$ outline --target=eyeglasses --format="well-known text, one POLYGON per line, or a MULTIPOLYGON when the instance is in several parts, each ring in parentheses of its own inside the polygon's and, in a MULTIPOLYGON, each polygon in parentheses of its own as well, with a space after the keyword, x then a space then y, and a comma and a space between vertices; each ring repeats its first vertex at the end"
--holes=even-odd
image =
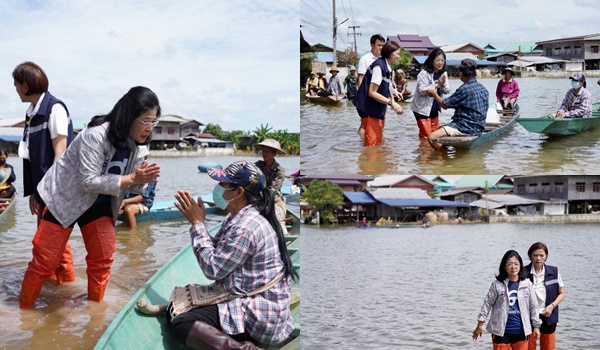
POLYGON ((136 120, 142 124, 144 128, 152 128, 156 127, 159 122, 157 121, 151 122, 143 121, 138 119, 134 119, 136 120))
POLYGON ((506 265, 504 266, 509 267, 513 266, 517 267, 521 265, 517 262, 509 262, 511 263, 506 263, 506 265))
POLYGON ((434 60, 434 63, 443 63, 446 61, 443 59, 438 59, 434 60))

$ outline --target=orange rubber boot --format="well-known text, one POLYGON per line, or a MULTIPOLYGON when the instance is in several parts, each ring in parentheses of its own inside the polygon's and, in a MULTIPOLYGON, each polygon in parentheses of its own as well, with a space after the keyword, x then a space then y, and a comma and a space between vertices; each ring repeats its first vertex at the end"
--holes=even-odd
POLYGON ((105 291, 110 275, 110 268, 114 259, 114 253, 116 250, 116 240, 114 223, 112 218, 104 216, 95 220, 82 227, 81 230, 87 252, 86 260, 87 264, 88 288, 88 299, 99 302, 103 300, 105 291))
POLYGON ((44 281, 55 272, 62 254, 65 250, 72 228, 63 228, 61 225, 42 220, 33 239, 32 259, 29 263, 24 278, 20 295, 20 308, 27 308, 31 306, 37 298, 42 288, 44 281))
POLYGON ((55 275, 58 283, 60 284, 75 281, 75 271, 70 243, 67 241, 65 249, 59 261, 58 266, 55 271, 55 275))
POLYGON ((541 333, 540 342, 540 349, 543 350, 556 350, 555 341, 556 332, 554 332, 549 334, 541 333))

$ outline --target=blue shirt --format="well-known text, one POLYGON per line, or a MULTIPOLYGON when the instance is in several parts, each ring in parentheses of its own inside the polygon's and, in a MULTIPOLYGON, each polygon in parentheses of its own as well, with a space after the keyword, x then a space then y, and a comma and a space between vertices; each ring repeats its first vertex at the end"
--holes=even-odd
MULTIPOLYGON (((438 81, 442 74, 441 72, 437 72, 436 74, 435 71, 433 75, 434 83, 435 83, 438 81)), ((439 111, 439 106, 437 102, 434 98, 432 106, 432 111, 439 111)), ((442 91, 441 93, 441 88, 437 88, 437 92, 441 97, 442 91)))
POLYGON ((521 313, 519 307, 517 295, 518 293, 519 281, 513 282, 508 280, 508 298, 509 304, 508 317, 506 327, 505 334, 523 334, 524 332, 523 326, 521 318, 521 313))
MULTIPOLYGON (((140 203, 150 209, 151 209, 155 197, 155 193, 156 183, 148 183, 146 188, 142 194, 143 198, 144 196, 144 201, 140 203)), ((125 198, 129 198, 137 196, 137 194, 128 192, 125 196, 125 198)))
MULTIPOLYGON (((131 152, 126 149, 122 150, 117 150, 113 157, 108 165, 107 173, 112 174, 120 175, 124 175, 126 169, 128 164, 131 152)), ((99 194, 94 204, 103 203, 109 201, 111 196, 103 194, 99 194)))
POLYGON ((485 128, 486 122, 487 112, 489 104, 489 93, 485 87, 474 78, 472 78, 457 89, 455 93, 443 100, 444 106, 456 109, 451 122, 446 125, 456 129, 466 135, 478 136, 482 134, 485 128))

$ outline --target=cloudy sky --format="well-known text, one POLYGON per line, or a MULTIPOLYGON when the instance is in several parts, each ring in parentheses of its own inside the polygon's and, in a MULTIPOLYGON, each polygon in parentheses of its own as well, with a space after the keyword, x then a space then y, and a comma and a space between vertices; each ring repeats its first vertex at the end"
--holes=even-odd
POLYGON ((17 64, 29 60, 38 63, 46 72, 50 80, 49 91, 66 102, 73 119, 88 119, 94 115, 108 112, 131 86, 144 85, 155 91, 159 97, 164 114, 174 114, 205 123, 217 123, 225 130, 251 131, 267 123, 276 130, 299 131, 299 77, 298 40, 299 0, 254 1, 232 0, 225 1, 203 0, 190 1, 156 0, 105 0, 99 1, 77 0, 4 0, 0 4, 0 118, 17 118, 23 116, 27 106, 20 101, 14 89, 11 73, 17 64))
MULTIPOLYGON (((483 0, 479 1, 465 0, 444 1, 434 0, 404 1, 376 0, 336 0, 336 16, 339 23, 348 18, 348 21, 339 26, 338 33, 337 48, 343 50, 349 47, 354 40, 348 35, 350 26, 360 26, 359 30, 362 34, 357 40, 357 47, 359 52, 369 49, 369 37, 378 32, 384 36, 402 33, 428 35, 435 45, 441 46, 472 42, 478 45, 484 45, 488 43, 501 50, 510 42, 523 41, 540 41, 572 36, 600 33, 600 0, 483 0)), ((310 44, 321 43, 332 46, 332 0, 300 0, 300 22, 303 35, 310 44)))

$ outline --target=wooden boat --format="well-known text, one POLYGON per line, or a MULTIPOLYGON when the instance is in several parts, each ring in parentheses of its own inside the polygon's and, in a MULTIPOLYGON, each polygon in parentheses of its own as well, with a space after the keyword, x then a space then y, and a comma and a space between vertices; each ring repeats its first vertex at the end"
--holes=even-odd
POLYGON ((292 189, 292 186, 286 185, 287 186, 282 186, 281 190, 280 190, 283 195, 284 200, 286 203, 291 202, 295 202, 299 201, 300 197, 300 193, 294 193, 292 189))
POLYGON ((340 101, 342 101, 346 96, 345 94, 326 96, 312 96, 307 93, 305 96, 308 101, 310 101, 314 103, 330 105, 339 105, 340 101))
POLYGON ((12 194, 14 195, 10 198, 0 198, 0 204, 3 204, 3 209, 0 209, 0 223, 1 223, 5 220, 8 215, 9 211, 14 207, 16 200, 16 194, 12 194), (5 207, 4 208, 4 204, 9 204, 5 207))
MULTIPOLYGON (((136 307, 137 300, 144 299, 153 304, 166 304, 170 297, 171 292, 175 286, 183 286, 193 282, 201 284, 207 284, 212 283, 203 274, 192 251, 191 244, 179 251, 173 258, 151 277, 123 308, 111 323, 97 343, 94 349, 182 349, 186 348, 169 335, 164 315, 152 316, 142 314, 136 307)), ((286 350, 299 349, 300 321, 300 281, 292 284, 292 313, 295 323, 295 329, 285 345, 279 347, 286 350)), ((286 239, 295 269, 300 275, 300 243, 298 238, 300 223, 298 216, 288 211, 288 215, 292 217, 293 222, 289 228, 290 235, 286 239)), ((210 228, 209 232, 212 236, 218 232, 220 225, 210 228)))
POLYGON ((460 136, 446 137, 435 139, 433 140, 447 146, 451 146, 457 149, 472 149, 478 146, 496 138, 504 133, 518 120, 519 111, 519 107, 518 103, 512 111, 499 111, 500 117, 500 121, 497 123, 487 123, 483 134, 479 136, 460 136))
POLYGON ((549 116, 546 116, 538 118, 517 118, 517 122, 529 132, 546 134, 550 136, 562 136, 573 135, 600 127, 600 101, 592 105, 592 118, 553 118, 549 116))
POLYGON ((198 165, 198 170, 201 172, 206 173, 210 167, 211 168, 222 169, 222 167, 220 164, 211 162, 205 162, 198 165))
POLYGON ((366 226, 362 225, 358 225, 359 228, 364 229, 384 228, 391 228, 395 229, 404 228, 416 228, 421 227, 423 226, 417 225, 379 225, 381 226, 373 225, 366 226))
MULTIPOLYGON (((145 214, 136 216, 136 222, 140 222, 152 220, 168 220, 183 219, 183 215, 174 205, 175 200, 169 201, 154 202, 152 208, 145 214)), ((223 214, 227 212, 215 206, 212 197, 212 193, 207 195, 200 196, 205 204, 206 214, 223 214)), ((122 221, 123 221, 123 216, 121 211, 116 219, 122 221)))

